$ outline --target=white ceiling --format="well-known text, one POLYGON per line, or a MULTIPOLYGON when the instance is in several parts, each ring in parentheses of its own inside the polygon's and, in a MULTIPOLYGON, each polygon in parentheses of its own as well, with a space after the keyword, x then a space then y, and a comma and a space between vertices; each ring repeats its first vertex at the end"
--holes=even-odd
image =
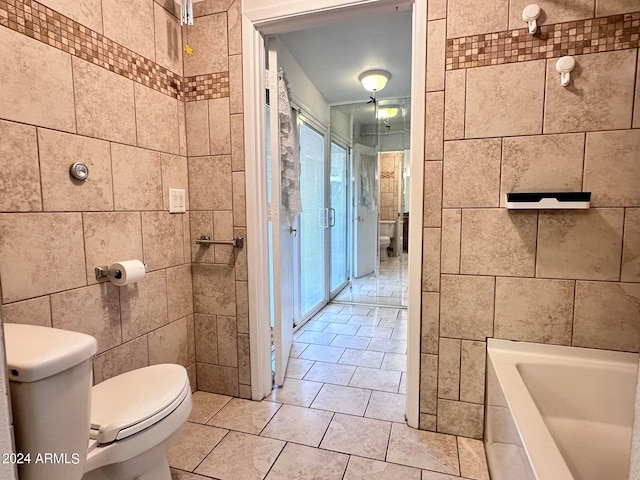
POLYGON ((363 71, 374 69, 383 69, 391 72, 391 78, 385 88, 376 95, 378 99, 402 98, 410 96, 411 56, 411 11, 407 10, 383 16, 365 18, 299 31, 277 35, 330 105, 349 103, 366 102, 371 94, 363 89, 358 77, 363 71))
MULTIPOLYGON (((374 107, 372 104, 362 103, 357 103, 355 104, 348 104, 337 106, 336 108, 346 114, 353 115, 353 120, 355 124, 368 125, 375 124, 374 107)), ((377 102, 380 109, 386 105, 401 106, 401 113, 394 118, 390 119, 390 123, 394 125, 409 122, 410 118, 410 98, 406 98, 402 99, 382 100, 377 102)))

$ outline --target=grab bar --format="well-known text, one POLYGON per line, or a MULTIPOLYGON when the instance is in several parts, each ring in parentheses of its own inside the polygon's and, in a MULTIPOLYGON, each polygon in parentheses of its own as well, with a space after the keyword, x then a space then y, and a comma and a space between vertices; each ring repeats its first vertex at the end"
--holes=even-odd
POLYGON ((235 237, 231 240, 212 240, 210 236, 203 235, 199 239, 194 242, 197 244, 207 246, 214 244, 227 245, 231 245, 236 248, 243 248, 244 244, 244 237, 235 237))

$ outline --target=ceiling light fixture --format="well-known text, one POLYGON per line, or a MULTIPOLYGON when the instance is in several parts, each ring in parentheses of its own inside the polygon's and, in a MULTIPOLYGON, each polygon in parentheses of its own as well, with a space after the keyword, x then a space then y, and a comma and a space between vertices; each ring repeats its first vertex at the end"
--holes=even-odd
POLYGON ((389 119, 394 117, 398 115, 399 111, 400 110, 398 106, 392 106, 394 105, 390 106, 380 106, 378 109, 377 114, 377 118, 380 119, 389 119))
POLYGON ((388 81, 391 77, 390 73, 384 70, 371 70, 363 72, 361 75, 360 73, 359 79, 364 89, 371 92, 377 92, 383 89, 386 85, 388 81))

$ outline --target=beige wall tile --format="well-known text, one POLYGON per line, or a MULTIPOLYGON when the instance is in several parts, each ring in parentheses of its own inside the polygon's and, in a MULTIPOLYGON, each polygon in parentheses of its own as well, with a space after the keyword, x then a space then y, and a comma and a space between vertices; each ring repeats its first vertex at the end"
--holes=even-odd
MULTIPOLYGON (((191 236, 194 240, 202 236, 208 236, 213 238, 213 212, 209 211, 190 211, 190 220, 191 236)), ((215 259, 214 255, 215 249, 210 246, 209 247, 202 245, 195 244, 195 240, 191 244, 191 258, 193 262, 210 263, 214 263, 215 259)))
POLYGON ((427 22, 427 50, 426 87, 428 91, 444 90, 445 70, 446 31, 446 20, 441 20, 431 21, 427 22))
MULTIPOLYGON (((543 60, 467 69, 465 121, 465 138, 526 135, 542 133, 543 106, 544 98, 545 64, 543 60), (527 88, 514 88, 514 85, 519 85, 526 79, 527 88)), ((559 84, 558 74, 553 74, 553 81, 559 84)))
POLYGON ((103 33, 102 24, 102 8, 100 0, 42 0, 40 3, 63 15, 68 17, 89 28, 99 33, 103 33))
POLYGON ((244 172, 232 172, 233 190, 233 225, 239 227, 246 227, 246 205, 245 182, 245 176, 244 172))
POLYGON ((78 124, 78 134, 135 145, 136 141, 135 108, 133 81, 73 56, 73 85, 75 96, 75 111, 78 124))
POLYGON ((481 439, 483 436, 484 406, 478 404, 452 401, 443 399, 438 402, 437 427, 438 432, 472 438, 481 439))
POLYGON ((196 392, 197 386, 196 369, 196 365, 195 363, 186 368, 189 381, 192 393, 196 392))
POLYGON ((586 211, 553 212, 549 211, 540 212, 537 250, 536 277, 605 280, 618 280, 620 272, 624 209, 590 209, 586 211))
POLYGON ((193 294, 191 268, 190 263, 172 268, 166 269, 167 283, 168 318, 170 322, 193 313, 193 294))
POLYGON ((117 261, 136 259, 143 260, 142 245, 141 218, 139 212, 109 212, 107 213, 83 213, 83 224, 87 279, 88 284, 97 283, 94 270, 97 266, 108 266, 117 261))
POLYGON ((505 209, 463 209, 462 214, 462 231, 460 272, 464 274, 498 275, 513 276, 535 276, 535 264, 537 221, 537 211, 525 211, 511 212, 505 209))
POLYGON ((462 222, 460 209, 442 209, 442 241, 441 272, 446 273, 455 274, 460 273, 460 259, 461 237, 461 224, 462 222))
POLYGON ((446 72, 446 86, 445 99, 444 122, 444 139, 448 140, 464 138, 466 75, 466 69, 460 69, 446 72))
POLYGON ((484 140, 470 140, 445 142, 444 150, 443 193, 443 208, 460 207, 497 207, 499 203, 501 139, 486 139, 484 140))
POLYGON ((442 398, 454 400, 459 400, 460 376, 461 341, 457 339, 444 338, 440 338, 439 343, 438 370, 438 398, 442 398))
POLYGON ((493 277, 465 276, 442 275, 441 284, 440 325, 440 335, 447 337, 477 340, 483 341, 493 336, 494 292, 494 285, 495 281, 493 277))
POLYGON ((237 327, 238 333, 242 333, 249 334, 249 325, 248 314, 249 310, 248 291, 248 282, 244 281, 236 281, 236 291, 237 313, 237 327))
POLYGON ((429 292, 422 292, 422 313, 421 320, 422 324, 421 335, 421 353, 438 354, 439 319, 439 302, 440 300, 439 293, 429 292))
POLYGON ((194 48, 194 53, 184 57, 184 72, 185 76, 192 76, 219 72, 228 71, 228 51, 227 28, 227 17, 226 13, 221 13, 200 18, 194 25, 186 29, 186 42, 194 48))
POLYGON ((244 171, 245 167, 244 134, 244 115, 231 115, 231 142, 232 164, 232 169, 234 172, 239 171, 244 171))
MULTIPOLYGON (((538 22, 538 26, 567 22, 575 20, 592 18, 594 13, 594 6, 595 0, 571 0, 560 2, 552 0, 541 0, 537 2, 542 11, 538 22)), ((531 3, 529 0, 509 0, 509 29, 515 29, 526 28, 527 24, 522 18, 522 13, 525 7, 531 3)))
POLYGON ((640 284, 622 283, 587 282, 578 281, 576 285, 576 297, 573 345, 585 347, 640 352, 640 284))
POLYGON ((84 333, 96 338, 98 345, 98 354, 108 350, 122 343, 118 289, 110 283, 104 283, 75 289, 52 295, 51 302, 52 327, 84 333))
POLYGON ((493 32, 500 32, 508 29, 508 16, 509 0, 491 0, 480 3, 472 2, 465 0, 449 0, 447 11, 447 37, 451 38, 493 32))
POLYGON ((3 27, 0 31, 0 63, 3 67, 2 81, 4 86, 0 91, 0 118, 72 132, 76 130, 74 110, 73 89, 71 66, 71 56, 43 43, 3 27))
POLYGON ((231 5, 227 12, 228 30, 228 43, 229 55, 240 54, 242 53, 242 8, 241 0, 235 0, 231 5))
POLYGON ((441 227, 442 195, 442 169, 443 167, 442 162, 425 162, 424 167, 424 200, 423 225, 426 227, 441 227))
POLYGON ((233 212, 224 211, 222 212, 213 212, 213 223, 214 227, 213 234, 213 239, 218 240, 230 240, 233 236, 233 212))
POLYGON ((197 2, 193 4, 194 12, 194 17, 198 17, 202 16, 209 15, 216 13, 222 13, 226 12, 229 8, 233 0, 205 0, 201 2, 197 2))
POLYGON ((596 0, 596 17, 606 16, 631 12, 636 12, 639 10, 637 2, 634 0, 596 0))
POLYGON ((510 192, 561 191, 582 191, 582 177, 585 135, 581 133, 575 134, 547 135, 503 138, 500 203, 501 207, 506 205, 506 194, 510 192))
POLYGON ((155 61, 153 0, 133 0, 123 3, 117 0, 102 0, 104 32, 105 36, 147 58, 155 61))
POLYGON ((111 153, 113 176, 114 205, 116 210, 161 210, 163 205, 162 190, 162 179, 161 156, 159 152, 117 144, 111 144, 111 153))
MULTIPOLYGON (((190 229, 190 212, 188 211, 182 214, 183 242, 183 257, 185 262, 188 262, 191 257, 191 245, 192 243, 190 229)), ((193 242, 195 245, 195 238, 193 242)))
POLYGON ((233 266, 223 265, 204 265, 198 264, 192 266, 193 272, 194 296, 194 306, 196 312, 219 315, 235 316, 236 312, 234 270, 233 266))
POLYGON ((187 335, 188 357, 188 361, 189 365, 194 364, 196 360, 195 353, 195 324, 194 315, 192 314, 186 317, 187 329, 187 335))
POLYGON ((229 110, 229 98, 209 99, 209 126, 210 150, 212 155, 218 155, 231 154, 231 122, 229 110))
POLYGON ((446 10, 447 6, 446 4, 446 0, 433 0, 428 2, 427 11, 427 18, 433 20, 438 19, 445 18, 447 13, 446 10))
POLYGON ((621 276, 621 280, 627 282, 640 282, 640 209, 626 209, 625 218, 622 267, 621 276))
POLYGON ((236 321, 235 317, 217 316, 217 330, 218 352, 218 364, 233 367, 238 367, 238 355, 237 334, 236 321))
POLYGON ((129 342, 125 343, 96 356, 93 366, 94 378, 94 384, 98 384, 115 376, 149 365, 149 354, 147 340, 147 336, 141 336, 129 342))
POLYGON ((146 274, 144 279, 134 284, 120 287, 120 305, 123 341, 127 341, 156 329, 168 323, 167 312, 166 272, 163 270, 146 274))
POLYGON ((636 77, 635 99, 634 104, 633 127, 636 128, 640 128, 640 63, 638 63, 636 77))
POLYGON ((163 363, 171 363, 181 365, 185 367, 189 365, 187 330, 186 317, 180 319, 149 333, 148 337, 149 351, 149 362, 151 365, 163 363))
POLYGON ((591 202, 592 206, 640 206, 640 130, 629 130, 625 131, 601 132, 591 132, 586 134, 586 141, 584 175, 584 191, 592 191, 591 202))
POLYGON ((144 259, 148 266, 149 270, 154 270, 174 266, 184 263, 183 228, 182 214, 170 214, 167 212, 142 212, 142 227, 144 259))
POLYGON ((419 413, 419 429, 424 430, 435 432, 437 428, 437 419, 436 415, 425 414, 419 413))
POLYGON ((186 114, 187 144, 187 151, 189 156, 205 156, 210 154, 209 143, 209 118, 208 101, 198 101, 194 102, 185 102, 186 114))
POLYGON ((185 197, 186 209, 189 210, 188 175, 188 168, 187 157, 161 153, 162 179, 163 201, 164 210, 169 210, 169 189, 174 188, 185 189, 185 197))
POLYGON ((513 340, 553 344, 570 345, 571 341, 573 317, 574 281, 567 280, 532 279, 520 278, 496 278, 495 321, 494 333, 495 337, 513 340))
POLYGON ((571 74, 571 84, 565 88, 560 85, 559 74, 555 71, 556 59, 547 60, 547 70, 544 127, 545 133, 617 129, 629 128, 631 124, 634 90, 633 91, 637 50, 622 50, 618 51, 576 56, 576 68, 571 74))
POLYGON ((195 338, 195 353, 196 361, 205 363, 214 364, 218 364, 217 316, 198 314, 194 314, 195 338))
POLYGON ((205 157, 189 158, 190 202, 190 208, 193 210, 232 210, 233 206, 232 201, 232 185, 231 162, 230 156, 217 156, 213 157, 205 157))
POLYGON ((242 59, 242 55, 231 55, 228 60, 229 64, 229 86, 230 94, 229 98, 230 106, 230 114, 243 113, 243 98, 242 59))
POLYGON ((233 367, 220 366, 201 363, 196 363, 197 369, 198 389, 207 392, 215 393, 234 396, 238 396, 238 369, 233 367))
POLYGON ((177 103, 178 119, 179 133, 180 155, 183 156, 187 156, 187 142, 186 121, 185 102, 179 101, 177 103))
POLYGON ((0 136, 3 140, 0 144, 0 164, 2 168, 0 172, 0 190, 3 194, 0 198, 0 210, 5 212, 16 211, 42 211, 38 157, 38 147, 35 127, 0 120, 0 136))
POLYGON ((110 147, 108 142, 44 129, 38 129, 38 144, 42 182, 42 190, 44 211, 80 211, 113 210, 113 198, 110 147), (69 173, 69 166, 76 162, 84 162, 89 169, 90 176, 83 182, 73 179, 69 173))
POLYGON ((423 231, 423 260, 422 283, 422 291, 438 292, 440 289, 440 244, 441 230, 438 228, 425 228, 423 231))
POLYGON ((1 307, 2 316, 4 323, 13 323, 35 325, 48 327, 52 327, 50 300, 49 295, 28 300, 5 305, 1 307))
POLYGON ((136 118, 137 140, 138 146, 144 147, 169 153, 179 154, 180 150, 179 139, 179 127, 177 107, 177 100, 145 86, 135 83, 136 118))
POLYGON ((182 62, 182 34, 179 20, 155 2, 154 5, 155 41, 156 62, 168 69, 180 75, 183 73, 182 62))
POLYGON ((239 374, 239 382, 245 384, 250 385, 251 381, 250 347, 249 335, 238 335, 238 352, 239 374))
POLYGON ((86 280, 81 213, 37 214, 25 214, 0 214, 0 278, 4 279, 2 286, 3 303, 8 303, 59 291, 80 287, 86 285, 86 280))
POLYGON ((437 382, 438 356, 436 355, 421 354, 420 381, 420 392, 419 409, 421 413, 435 414, 437 407, 437 382))
POLYGON ((465 402, 476 403, 484 405, 485 377, 486 355, 486 342, 470 341, 463 340, 461 343, 461 361, 460 384, 460 400, 465 402))

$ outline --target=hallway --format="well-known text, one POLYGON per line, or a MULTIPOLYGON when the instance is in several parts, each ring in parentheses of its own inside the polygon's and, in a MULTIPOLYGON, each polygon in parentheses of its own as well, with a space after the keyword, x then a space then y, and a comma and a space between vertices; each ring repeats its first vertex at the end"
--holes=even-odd
POLYGON ((313 319, 296 332, 284 386, 263 401, 257 402, 196 391, 191 417, 169 455, 174 480, 191 480, 306 479, 349 480, 374 478, 400 480, 447 480, 458 479, 489 480, 481 441, 408 428, 404 421, 406 351, 406 309, 330 304, 313 319))

